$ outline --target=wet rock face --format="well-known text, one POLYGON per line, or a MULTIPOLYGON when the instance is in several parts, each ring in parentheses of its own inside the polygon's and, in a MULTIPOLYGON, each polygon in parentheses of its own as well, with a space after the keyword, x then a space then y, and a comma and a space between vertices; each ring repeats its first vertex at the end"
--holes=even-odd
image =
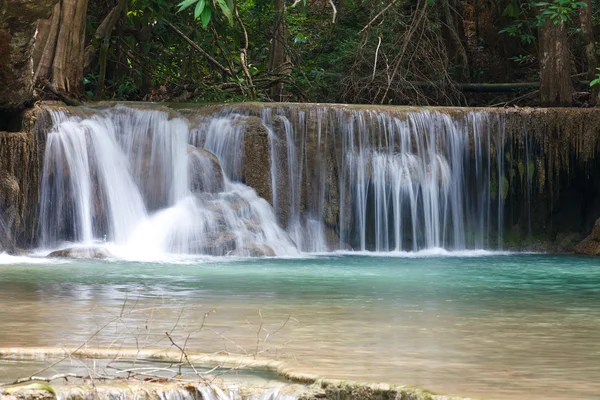
POLYGON ((600 218, 595 223, 592 230, 591 234, 578 244, 575 247, 575 252, 579 254, 598 256, 600 255, 600 218))
POLYGON ((0 251, 6 251, 10 252, 14 251, 15 243, 15 238, 13 234, 17 215, 15 205, 19 195, 19 186, 16 178, 5 171, 0 170, 0 251))
POLYGON ((24 132, 0 132, 0 247, 4 247, 4 251, 12 251, 15 245, 22 248, 30 247, 35 239, 39 199, 39 188, 41 177, 41 166, 45 137, 50 125, 50 118, 47 112, 42 108, 35 106, 22 114, 19 125, 24 132))
POLYGON ((270 149, 268 132, 258 117, 249 117, 246 123, 246 131, 244 139, 244 179, 246 184, 255 189, 258 195, 266 200, 271 204, 273 203, 272 198, 270 168, 271 163, 270 158, 270 149))
POLYGON ((0 93, 0 109, 12 110, 20 108, 32 99, 33 93, 33 63, 32 56, 37 20, 49 18, 53 6, 58 0, 4 0, 0 6, 0 85, 3 89, 0 93))
POLYGON ((196 193, 200 192, 213 193, 223 192, 224 188, 224 178, 222 169, 218 159, 214 154, 204 149, 189 146, 188 151, 188 168, 189 186, 192 192, 196 193))
POLYGON ((235 251, 230 254, 236 256, 249 257, 273 257, 276 255, 274 251, 270 247, 266 246, 259 246, 250 244, 245 246, 242 248, 235 251))

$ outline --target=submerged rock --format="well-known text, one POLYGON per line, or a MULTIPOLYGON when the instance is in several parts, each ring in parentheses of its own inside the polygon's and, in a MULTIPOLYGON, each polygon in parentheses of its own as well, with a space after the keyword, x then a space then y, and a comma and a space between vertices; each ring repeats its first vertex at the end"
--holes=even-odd
POLYGON ((113 256, 107 249, 98 247, 98 248, 91 247, 93 248, 68 248, 55 251, 49 254, 48 257, 53 258, 62 258, 85 259, 105 259, 113 257, 113 256))
POLYGON ((276 255, 274 251, 270 247, 266 246, 251 245, 247 245, 231 253, 231 255, 235 256, 250 257, 275 257, 276 255))
POLYGON ((576 254, 592 255, 596 256, 600 255, 600 217, 595 223, 592 229, 591 234, 578 244, 575 246, 574 250, 576 254))

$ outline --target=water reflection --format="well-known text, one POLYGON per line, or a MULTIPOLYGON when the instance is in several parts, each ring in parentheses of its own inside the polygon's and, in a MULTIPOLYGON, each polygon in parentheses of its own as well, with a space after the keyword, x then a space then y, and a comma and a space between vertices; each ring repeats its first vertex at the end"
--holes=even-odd
POLYGON ((472 258, 431 258, 409 259, 347 256, 281 260, 250 260, 222 263, 163 264, 77 261, 69 264, 0 266, 0 346, 78 346, 84 343, 89 347, 168 348, 167 331, 193 351, 252 354, 284 360, 301 370, 334 378, 420 385, 443 393, 499 399, 594 398, 600 391, 600 302, 600 272, 592 259, 533 255, 472 258))

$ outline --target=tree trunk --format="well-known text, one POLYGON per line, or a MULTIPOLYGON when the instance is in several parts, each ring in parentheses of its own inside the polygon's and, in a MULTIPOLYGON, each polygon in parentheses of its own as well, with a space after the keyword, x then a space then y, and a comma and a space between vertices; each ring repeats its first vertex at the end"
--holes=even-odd
MULTIPOLYGON (((580 24, 583 36, 586 60, 587 60, 587 79, 591 81, 595 78, 598 66, 596 54, 594 32, 593 33, 592 10, 591 0, 584 0, 588 7, 581 7, 580 9, 579 16, 580 24)), ((599 89, 598 85, 594 85, 591 90, 590 104, 594 106, 597 102, 599 89)))
POLYGON ((464 28, 461 20, 459 25, 455 14, 455 8, 453 3, 451 8, 450 0, 443 0, 441 4, 443 12, 443 22, 442 26, 443 36, 446 42, 446 46, 448 54, 452 61, 454 63, 459 67, 461 72, 458 78, 462 80, 468 79, 470 75, 469 68, 469 59, 466 50, 465 43, 461 37, 464 37, 464 28))
POLYGON ((540 98, 542 106, 572 106, 572 85, 570 75, 570 57, 567 40, 566 26, 561 20, 558 24, 549 19, 539 28, 539 52, 540 74, 540 98))
POLYGON ((0 0, 0 110, 17 110, 33 100, 33 49, 37 23, 38 19, 45 19, 49 17, 56 0, 0 0))
POLYGON ((38 64, 35 68, 36 79, 42 82, 46 80, 52 84, 55 89, 68 95, 79 96, 83 91, 84 43, 88 0, 61 0, 55 7, 50 21, 41 23, 42 28, 48 31, 48 35, 45 41, 41 40, 36 43, 38 64), (42 50, 37 46, 44 46, 42 50))
MULTIPOLYGON (((286 73, 287 65, 287 54, 286 50, 287 46, 287 32, 285 19, 286 15, 286 8, 284 0, 275 0, 274 9, 274 24, 269 56, 268 67, 269 73, 278 75, 286 73)), ((270 93, 271 99, 275 101, 282 101, 285 97, 283 83, 278 83, 271 88, 270 93)))
POLYGON ((107 62, 107 58, 109 46, 109 38, 105 38, 100 46, 99 67, 99 71, 98 84, 96 89, 95 98, 97 100, 101 100, 104 96, 106 76, 107 62))
POLYGON ((126 0, 119 0, 117 4, 107 15, 97 28, 95 33, 91 41, 85 49, 85 58, 84 69, 87 70, 91 64, 98 47, 108 42, 116 25, 119 20, 121 14, 125 8, 126 0))

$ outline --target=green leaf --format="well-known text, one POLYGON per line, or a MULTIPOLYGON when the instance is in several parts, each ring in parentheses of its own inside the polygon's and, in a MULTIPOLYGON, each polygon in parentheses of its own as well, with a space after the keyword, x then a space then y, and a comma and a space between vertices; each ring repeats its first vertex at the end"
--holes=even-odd
POLYGON ((227 4, 225 0, 217 0, 217 2, 223 13, 226 17, 230 25, 233 25, 233 21, 232 8, 227 4))
POLYGON ((179 10, 176 12, 180 12, 189 7, 198 1, 199 0, 185 0, 178 4, 179 10))
POLYGON ((515 1, 513 0, 507 6, 503 12, 502 16, 508 16, 512 18, 516 18, 520 15, 521 11, 520 5, 515 1))
POLYGON ((24 386, 20 386, 9 388, 5 391, 5 393, 10 395, 22 390, 41 390, 46 391, 56 396, 56 392, 55 391, 49 384, 40 382, 35 382, 37 383, 32 383, 24 386))
POLYGON ((201 19, 203 28, 206 29, 207 29, 209 22, 210 24, 211 16, 211 10, 209 7, 205 7, 201 15, 201 19))
POLYGON ((194 13, 194 18, 197 19, 200 17, 205 7, 205 0, 198 0, 194 13))

